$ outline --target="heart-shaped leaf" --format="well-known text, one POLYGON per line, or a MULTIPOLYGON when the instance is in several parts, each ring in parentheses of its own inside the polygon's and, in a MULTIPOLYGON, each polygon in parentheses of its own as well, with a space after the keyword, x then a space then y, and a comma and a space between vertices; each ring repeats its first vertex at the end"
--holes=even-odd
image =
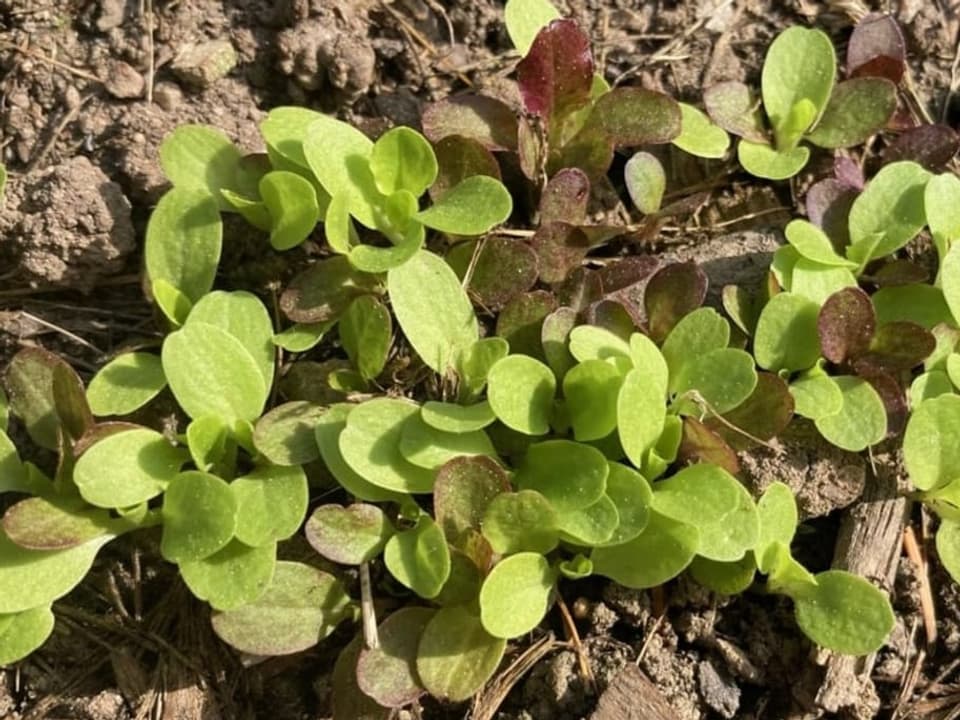
POLYGON ((234 480, 230 485, 236 508, 236 537, 247 545, 257 547, 290 538, 299 528, 306 514, 308 499, 308 486, 305 472, 298 466, 263 465, 234 480))
POLYGON ((541 554, 527 552, 510 556, 497 564, 484 581, 479 597, 482 625, 492 636, 507 639, 518 637, 532 630, 540 623, 547 611, 557 574, 541 554))
POLYGON ((358 503, 345 507, 334 504, 322 505, 312 513, 305 527, 306 539, 316 551, 328 559, 342 564, 357 565, 371 560, 380 554, 393 532, 393 527, 379 508, 373 505, 358 503))
POLYGON ((839 413, 821 417, 816 420, 816 427, 827 440, 838 447, 853 452, 859 452, 881 441, 887 434, 887 415, 883 400, 867 380, 851 376, 839 376, 834 378, 843 395, 843 404, 839 413))
POLYGON ((757 177, 773 180, 783 180, 792 177, 801 171, 806 165, 810 156, 810 150, 805 146, 798 146, 783 150, 779 150, 766 143, 743 139, 738 143, 737 154, 739 163, 751 174, 757 177))
POLYGON ((237 503, 229 485, 222 479, 213 475, 196 471, 188 471, 176 475, 170 482, 165 493, 162 512, 164 524, 161 545, 161 552, 164 558, 172 562, 196 561, 211 556, 229 543, 237 527, 237 503))
POLYGON ((453 433, 439 430, 426 423, 419 415, 414 415, 404 423, 399 446, 400 452, 407 461, 419 467, 435 470, 450 460, 460 456, 475 456, 480 455, 495 456, 495 450, 487 435, 482 429, 461 433, 453 433))
POLYGON ((256 547, 251 547, 233 539, 227 546, 212 555, 201 560, 180 563, 179 570, 185 582, 195 596, 206 601, 214 608, 222 611, 235 609, 256 601, 270 586, 276 566, 276 546, 272 543, 256 547))
POLYGON ((609 470, 606 458, 600 451, 590 446, 566 440, 548 440, 530 446, 515 473, 514 482, 521 489, 535 490, 543 495, 559 513, 575 511, 589 506, 598 501, 604 494, 609 470))
POLYGON ((451 568, 450 551, 440 527, 427 515, 422 515, 413 528, 398 532, 389 539, 384 550, 384 561, 387 568, 398 581, 425 599, 430 599, 437 596, 450 575, 451 568))
POLYGON ((416 667, 419 644, 425 628, 435 614, 434 610, 421 607, 406 607, 394 612, 378 626, 379 647, 363 648, 360 652, 356 669, 357 680, 359 689, 382 705, 397 708, 409 704, 426 692, 419 678, 416 667))

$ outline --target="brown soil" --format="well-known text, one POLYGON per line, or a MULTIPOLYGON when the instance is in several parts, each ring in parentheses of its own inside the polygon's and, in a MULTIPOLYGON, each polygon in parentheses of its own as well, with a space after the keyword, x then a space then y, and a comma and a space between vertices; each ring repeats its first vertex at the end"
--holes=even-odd
MULTIPOLYGON (((11 176, 0 224, 0 366, 22 345, 40 344, 63 354, 88 377, 119 346, 157 341, 150 308, 139 289, 140 243, 151 206, 167 187, 156 158, 163 135, 182 123, 215 124, 246 150, 261 149, 256 124, 272 106, 293 103, 338 113, 374 135, 397 123, 417 125, 421 104, 470 87, 516 101, 509 75, 515 62, 502 23, 502 4, 489 0, 227 0, 156 0, 152 3, 127 0, 0 0, 0 145, 11 176)), ((661 593, 634 592, 594 580, 564 587, 601 692, 629 662, 639 664, 682 720, 813 718, 957 717, 960 690, 950 664, 960 648, 960 589, 933 563, 939 642, 924 649, 916 569, 905 559, 896 574, 897 629, 848 707, 829 713, 817 704, 824 663, 795 629, 788 601, 751 593, 732 601, 714 597, 686 580, 671 584, 661 593)), ((29 660, 0 674, 0 719, 326 718, 330 712, 330 675, 337 652, 351 639, 346 629, 311 652, 259 662, 238 657, 211 635, 206 607, 193 600, 156 553, 156 537, 148 533, 103 555, 87 582, 58 605, 54 638, 29 660)), ((765 49, 778 30, 793 22, 817 23, 843 41, 859 1, 757 0, 570 0, 558 3, 590 29, 607 79, 640 84, 697 102, 702 85, 731 78, 756 82, 765 49)), ((695 215, 665 229, 647 250, 702 261, 712 281, 711 301, 725 283, 754 283, 762 276, 785 219, 798 212, 791 187, 763 185, 700 163, 675 168, 672 192, 717 176, 710 197, 695 215)), ((770 449, 744 456, 744 478, 760 489, 773 480, 786 480, 797 492, 806 518, 798 552, 813 571, 829 567, 840 517, 873 478, 864 460, 817 444, 800 428, 770 449)), ((960 19, 947 0, 906 0, 881 4, 896 13, 908 38, 916 97, 933 117, 956 124, 960 103, 950 89, 960 19)), ((518 682, 494 716, 500 720, 573 720, 592 716, 597 701, 567 644, 554 644, 518 682)), ((222 283, 267 284, 296 270, 307 250, 264 265, 239 226, 228 228, 222 283)), ((423 718, 463 718, 468 708, 425 704, 423 718)), ((518 641, 508 661, 527 647, 518 641)))

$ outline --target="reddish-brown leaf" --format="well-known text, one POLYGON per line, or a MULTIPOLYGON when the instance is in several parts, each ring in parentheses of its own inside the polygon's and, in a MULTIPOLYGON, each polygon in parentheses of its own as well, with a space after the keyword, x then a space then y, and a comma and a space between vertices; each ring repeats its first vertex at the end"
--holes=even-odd
POLYGON ((681 442, 678 452, 678 459, 687 464, 694 464, 700 462, 707 462, 721 467, 734 475, 740 472, 740 466, 736 453, 720 435, 693 417, 686 417, 683 422, 683 430, 681 442))
POLYGON ((960 135, 948 126, 940 124, 931 124, 916 127, 903 132, 884 150, 883 157, 885 163, 890 163, 907 160, 916 162, 933 172, 941 171, 960 149, 960 135))
POLYGON ((547 283, 559 283, 564 281, 572 271, 578 267, 590 248, 589 240, 581 229, 565 222, 550 222, 539 227, 531 240, 531 244, 539 262, 540 278, 547 283))
POLYGON ((423 113, 422 124, 425 136, 435 143, 450 135, 460 135, 475 140, 490 150, 517 150, 518 123, 516 115, 510 107, 500 101, 490 97, 479 95, 464 95, 450 98, 428 105, 423 113))
POLYGON ((818 318, 818 330, 823 356, 831 362, 838 364, 858 358, 869 350, 876 328, 876 314, 869 296, 859 288, 845 288, 829 296, 821 308, 818 318))
POLYGON ((708 281, 707 274, 693 261, 682 263, 674 263, 659 270, 649 280, 644 295, 644 302, 649 334, 656 343, 662 343, 669 333, 680 319, 702 305, 706 297, 708 281))
POLYGON ((486 175, 501 180, 500 168, 493 154, 479 141, 459 135, 450 135, 436 142, 434 148, 438 165, 438 176, 429 190, 431 198, 435 200, 467 177, 478 175, 486 175))
POLYGON ((560 222, 578 225, 585 221, 587 206, 590 196, 590 180, 583 171, 575 167, 568 167, 557 172, 548 182, 542 193, 539 209, 541 225, 553 222, 560 222))
POLYGON ((672 98, 662 93, 637 87, 618 87, 603 95, 597 100, 589 117, 584 131, 594 128, 599 129, 618 146, 633 146, 667 143, 677 137, 681 130, 681 113, 679 104, 672 98))
POLYGON ((857 23, 849 40, 847 50, 847 72, 850 77, 883 77, 897 84, 902 78, 906 65, 906 50, 904 38, 899 26, 893 16, 872 12, 857 23))
POLYGON ((528 53, 517 66, 518 87, 527 113, 543 118, 551 130, 568 113, 589 103, 594 67, 589 38, 572 19, 556 19, 539 32, 528 53))

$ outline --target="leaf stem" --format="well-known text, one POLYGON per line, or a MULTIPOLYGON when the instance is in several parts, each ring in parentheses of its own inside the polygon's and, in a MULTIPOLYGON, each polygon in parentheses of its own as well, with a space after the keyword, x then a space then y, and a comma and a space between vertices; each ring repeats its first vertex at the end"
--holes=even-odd
POLYGON ((364 561, 359 568, 361 599, 361 609, 362 623, 365 646, 369 649, 380 648, 375 610, 373 602, 369 563, 364 561))

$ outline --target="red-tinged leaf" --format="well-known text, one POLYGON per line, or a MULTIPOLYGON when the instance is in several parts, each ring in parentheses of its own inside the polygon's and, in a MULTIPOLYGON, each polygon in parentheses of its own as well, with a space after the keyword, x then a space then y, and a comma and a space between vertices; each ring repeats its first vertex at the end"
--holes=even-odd
POLYGON ((855 367, 859 370, 868 368, 874 371, 892 373, 908 370, 919 365, 932 353, 936 346, 936 341, 932 333, 919 325, 908 321, 895 321, 880 325, 875 331, 867 352, 856 359, 855 367))
POLYGON ((450 98, 428 105, 423 113, 422 124, 425 136, 435 143, 451 135, 460 135, 476 141, 489 150, 517 150, 518 124, 516 115, 510 107, 500 101, 490 97, 479 95, 464 95, 450 98))
POLYGON ((614 154, 614 141, 603 132, 595 127, 586 126, 568 142, 559 147, 552 148, 547 166, 548 174, 555 174, 566 168, 577 168, 584 172, 589 178, 597 180, 605 176, 613 160, 614 154))
POLYGON ((883 402, 887 416, 887 436, 892 437, 900 434, 905 429, 909 413, 909 409, 905 392, 896 379, 888 373, 865 370, 859 373, 877 392, 883 402))
POLYGON ((806 136, 810 142, 824 148, 847 148, 861 143, 885 127, 896 110, 897 100, 896 86, 890 81, 881 77, 857 77, 837 84, 817 125, 806 136))
POLYGON ((713 122, 730 133, 755 142, 768 142, 760 107, 760 99, 750 87, 743 83, 735 81, 728 81, 711 86, 704 91, 703 99, 708 114, 713 122))
POLYGON ((576 167, 568 167, 557 172, 548 182, 542 193, 539 209, 541 226, 552 222, 560 222, 578 225, 585 221, 588 201, 590 197, 590 180, 584 172, 576 167))
POLYGON ((361 649, 357 665, 357 686, 367 695, 386 707, 398 708, 411 703, 426 692, 416 670, 417 650, 424 629, 435 613, 433 609, 422 607, 407 607, 396 611, 378 626, 379 647, 361 649))
POLYGON ((90 447, 98 442, 111 435, 135 429, 140 429, 142 426, 133 423, 117 421, 96 424, 88 429, 86 433, 74 443, 73 450, 75 457, 78 458, 90 447))
POLYGON ((821 308, 818 318, 818 332, 824 357, 831 362, 838 364, 858 358, 869 350, 871 341, 876 330, 876 314, 869 296, 862 289, 849 287, 843 289, 829 296, 821 308))
POLYGON ((539 262, 540 278, 544 282, 553 284, 563 282, 574 269, 578 267, 590 248, 589 240, 581 229, 565 222, 550 222, 539 227, 531 240, 531 245, 539 262))
POLYGON ((853 158, 843 155, 837 155, 834 160, 834 176, 836 180, 848 187, 857 191, 862 191, 866 182, 862 167, 853 158))
MULTIPOLYGON (((58 356, 40 348, 28 347, 17 352, 4 371, 3 384, 9 399, 10 411, 22 420, 32 440, 40 446, 54 450, 59 448, 62 430, 76 430, 87 423, 83 408, 86 402, 82 386, 74 371, 58 356)), ((92 414, 89 419, 92 425, 92 414)))
POLYGON ((850 77, 862 77, 873 76, 886 78, 895 83, 899 83, 905 71, 906 59, 906 48, 902 31, 894 18, 887 14, 871 13, 858 22, 851 35, 847 50, 847 72, 850 77))
POLYGON ((545 318, 542 328, 541 340, 547 361, 560 383, 566 374, 577 362, 569 350, 569 334, 578 323, 578 312, 571 307, 560 307, 545 318))
POLYGON ((827 178, 816 183, 809 189, 805 199, 806 211, 811 222, 821 228, 831 240, 836 250, 840 251, 848 245, 850 240, 848 219, 851 206, 858 195, 857 191, 833 178, 827 178))
POLYGON ((603 328, 626 340, 638 329, 638 319, 631 313, 631 309, 624 303, 615 299, 604 299, 589 306, 586 312, 586 319, 588 324, 603 328))
POLYGON ((589 103, 594 70, 589 38, 572 19, 559 19, 553 21, 538 33, 528 53, 517 66, 518 85, 525 110, 529 113, 543 118, 551 134, 558 128, 560 121, 570 112, 580 108, 589 103))
POLYGON ((708 278, 701 268, 693 261, 682 263, 675 263, 662 268, 651 277, 645 290, 644 301, 649 335, 657 344, 662 343, 669 333, 680 319, 702 305, 706 297, 708 278))
MULTIPOLYGON (((671 217, 684 216, 692 215, 707 205, 711 198, 711 194, 708 190, 691 194, 685 197, 679 198, 662 207, 658 212, 655 217, 659 220, 671 217)), ((652 223, 649 227, 654 228, 647 237, 651 239, 656 236, 658 225, 652 223)))
POLYGON ((333 720, 387 720, 394 711, 380 705, 360 690, 357 680, 357 666, 360 653, 364 646, 362 635, 357 635, 341 652, 337 659, 331 678, 332 684, 332 692, 333 720))
POLYGON ((740 472, 740 465, 735 451, 724 440, 721 436, 699 421, 691 417, 686 417, 683 422, 683 429, 681 441, 677 455, 679 460, 686 464, 692 464, 704 462, 716 465, 735 475, 740 472))
POLYGON ((929 271, 925 267, 907 259, 894 259, 885 263, 871 273, 870 278, 877 287, 887 287, 926 283, 929 279, 929 271))
POLYGON ((345 256, 335 256, 315 263, 295 277, 280 297, 280 309, 294 322, 310 323, 323 322, 338 318, 356 297, 374 292, 380 287, 376 277, 356 270, 345 256))
POLYGON ((573 309, 579 313, 592 303, 602 299, 603 292, 600 277, 596 272, 583 267, 577 267, 568 277, 565 281, 556 287, 556 294, 560 304, 573 309))
POLYGON ((557 300, 550 292, 541 290, 516 296, 501 312, 496 323, 496 334, 509 342, 511 354, 525 354, 542 360, 545 359, 541 339, 541 331, 544 318, 559 306, 557 300))
POLYGON ((468 530, 479 531, 483 516, 490 502, 498 495, 511 489, 508 475, 494 460, 485 456, 462 456, 449 461, 439 469, 433 493, 436 522, 442 529, 448 542, 464 550, 468 530))
POLYGON ((725 414, 722 422, 716 418, 711 418, 706 421, 707 426, 722 437, 730 446, 737 450, 745 450, 753 446, 756 442, 749 436, 765 442, 777 436, 789 425, 794 413, 794 400, 784 379, 775 374, 763 372, 759 372, 757 385, 749 397, 735 409, 725 414))
POLYGON ((466 178, 476 175, 486 175, 501 180, 501 174, 499 166, 491 151, 476 140, 459 135, 450 135, 436 142, 434 148, 438 165, 438 176, 429 190, 431 199, 435 200, 466 178))
POLYGON ((73 440, 79 440, 95 423, 94 416, 87 401, 85 389, 82 381, 74 369, 61 360, 54 367, 52 389, 57 414, 63 428, 73 440))
POLYGON ((518 154, 520 169, 528 179, 533 180, 539 184, 540 178, 545 169, 547 151, 544 138, 539 125, 529 121, 524 121, 519 125, 518 140, 518 154))
POLYGON ((615 300, 623 304, 638 326, 644 325, 646 321, 644 305, 644 295, 647 282, 660 267, 660 263, 655 257, 647 255, 638 255, 624 258, 606 265, 598 271, 605 298, 615 300))
POLYGON ((538 278, 538 257, 536 252, 525 243, 514 238, 494 236, 487 239, 478 255, 469 284, 469 289, 484 307, 495 310, 500 309, 516 296, 529 290, 538 278))
POLYGON ((884 152, 883 157, 885 164, 906 160, 914 161, 933 172, 940 172, 960 150, 960 135, 948 126, 940 124, 930 124, 917 127, 907 130, 894 139, 884 152))
POLYGON ((636 87, 618 87, 603 95, 597 100, 589 117, 584 131, 595 128, 603 132, 616 146, 633 146, 668 143, 679 135, 681 130, 681 113, 679 104, 667 95, 654 91, 636 87))

